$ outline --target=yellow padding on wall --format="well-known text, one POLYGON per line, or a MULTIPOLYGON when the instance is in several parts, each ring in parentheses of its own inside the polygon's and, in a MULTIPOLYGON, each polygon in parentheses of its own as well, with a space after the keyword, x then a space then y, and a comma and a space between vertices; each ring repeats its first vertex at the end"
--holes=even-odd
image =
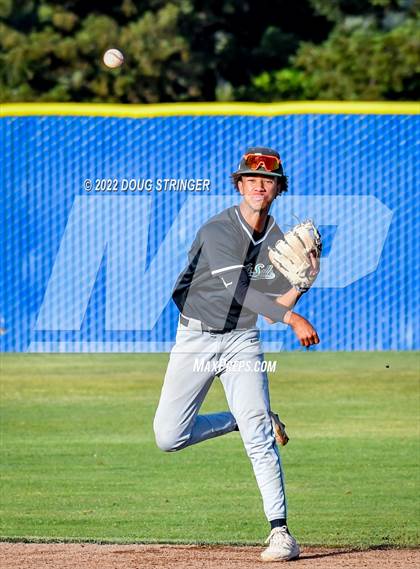
POLYGON ((374 102, 322 101, 299 101, 279 103, 183 103, 145 104, 140 105, 122 104, 68 103, 7 103, 1 105, 0 116, 37 116, 41 115, 70 116, 97 116, 145 118, 188 115, 192 116, 205 115, 209 116, 220 115, 238 115, 261 116, 289 115, 304 114, 365 114, 409 115, 420 114, 420 103, 414 102, 374 102))

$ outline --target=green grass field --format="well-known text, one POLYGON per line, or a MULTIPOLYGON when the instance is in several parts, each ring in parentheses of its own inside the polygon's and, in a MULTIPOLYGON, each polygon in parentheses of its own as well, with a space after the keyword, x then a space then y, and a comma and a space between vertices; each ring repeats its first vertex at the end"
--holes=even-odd
MULTIPOLYGON (((96 540, 118 542, 141 542, 260 543, 267 535, 267 526, 254 476, 237 432, 178 452, 166 454, 155 448, 152 423, 168 355, 49 355, 11 354, 2 356, 1 393, 1 538, 6 539, 96 540)), ((358 547, 385 545, 405 546, 418 544, 419 498, 419 353, 329 353, 301 352, 266 355, 277 360, 277 373, 270 375, 272 406, 286 421, 291 442, 282 452, 288 493, 290 527, 302 544, 347 545, 358 547)), ((216 380, 202 411, 224 410, 226 405, 220 382, 216 380)))

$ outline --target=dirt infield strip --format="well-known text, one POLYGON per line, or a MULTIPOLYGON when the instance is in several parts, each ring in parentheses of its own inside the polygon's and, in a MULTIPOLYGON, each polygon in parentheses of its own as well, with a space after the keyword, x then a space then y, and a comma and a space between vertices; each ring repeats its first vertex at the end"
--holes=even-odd
MULTIPOLYGON (((261 548, 253 547, 148 545, 106 545, 84 544, 42 544, 0 543, 0 569, 147 569, 151 568, 168 569, 248 569, 265 566, 259 559, 261 548)), ((304 548, 300 560, 291 562, 290 566, 296 569, 344 568, 389 569, 407 569, 420 567, 420 549, 392 550, 373 550, 361 552, 342 549, 304 548)))

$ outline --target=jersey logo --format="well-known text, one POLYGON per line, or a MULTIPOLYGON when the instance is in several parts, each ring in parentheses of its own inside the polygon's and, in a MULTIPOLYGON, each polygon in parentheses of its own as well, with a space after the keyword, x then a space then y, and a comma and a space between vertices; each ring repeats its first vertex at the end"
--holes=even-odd
POLYGON ((270 280, 275 278, 275 275, 273 271, 273 266, 270 264, 266 266, 262 263, 257 263, 253 269, 252 262, 245 267, 248 275, 250 276, 251 280, 270 280))
POLYGON ((233 281, 227 282, 225 281, 223 277, 220 277, 223 282, 223 284, 224 284, 226 288, 231 285, 232 285, 233 281))

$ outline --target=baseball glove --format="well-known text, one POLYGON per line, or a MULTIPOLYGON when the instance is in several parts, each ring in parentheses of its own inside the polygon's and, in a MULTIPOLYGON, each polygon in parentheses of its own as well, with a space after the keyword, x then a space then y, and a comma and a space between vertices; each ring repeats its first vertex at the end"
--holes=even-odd
POLYGON ((284 238, 276 242, 274 249, 269 248, 269 258, 275 268, 287 278, 289 282, 299 290, 304 291, 308 290, 311 286, 319 273, 322 244, 320 233, 311 220, 307 220, 300 223, 284 234, 284 238))

